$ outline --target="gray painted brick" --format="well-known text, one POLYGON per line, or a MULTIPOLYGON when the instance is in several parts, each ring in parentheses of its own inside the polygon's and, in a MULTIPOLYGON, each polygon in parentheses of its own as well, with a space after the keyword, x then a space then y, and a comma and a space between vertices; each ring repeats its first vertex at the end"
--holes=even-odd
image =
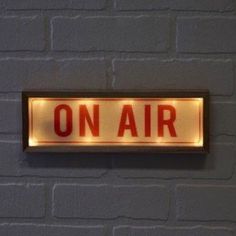
POLYGON ((222 186, 200 185, 178 185, 177 188, 176 198, 177 216, 178 220, 188 220, 211 221, 236 221, 236 207, 235 203, 236 195, 236 186, 228 186, 226 185, 222 186))
POLYGON ((229 60, 204 60, 196 59, 168 60, 146 59, 128 59, 126 60, 114 59, 113 63, 114 77, 113 87, 117 89, 209 89, 212 95, 229 95, 233 93, 234 75, 234 70, 232 62, 229 60))
POLYGON ((181 10, 200 11, 219 11, 223 12, 232 11, 234 10, 234 5, 235 1, 233 0, 190 0, 175 0, 171 1, 171 8, 177 10, 181 10))
POLYGON ((22 150, 22 144, 12 141, 0 141, 0 151, 1 155, 0 162, 0 176, 40 176, 53 177, 58 176, 66 178, 69 177, 92 177, 90 178, 98 177, 106 173, 111 165, 111 158, 103 154, 90 154, 66 153, 62 154, 58 153, 24 153, 22 150))
POLYGON ((72 89, 76 90, 83 89, 101 89, 106 87, 106 67, 104 59, 63 59, 59 60, 30 58, 22 59, 7 58, 9 59, 0 59, 0 78, 1 86, 0 91, 4 92, 9 91, 15 92, 30 89, 35 89, 37 90, 42 89, 47 90, 72 89))
POLYGON ((46 9, 48 10, 53 9, 51 10, 58 9, 89 9, 93 10, 98 9, 103 9, 105 6, 106 1, 104 0, 69 0, 71 1, 65 0, 49 0, 51 1, 45 0, 39 0, 41 1, 35 0, 26 0, 22 1, 16 0, 5 0, 4 7, 7 9, 22 10, 26 9, 30 10, 39 9, 46 9))
POLYGON ((135 4, 133 0, 114 0, 116 9, 121 10, 159 10, 168 9, 170 4, 170 0, 135 0, 135 4))
POLYGON ((180 17, 177 21, 177 51, 185 53, 231 53, 236 52, 236 34, 235 30, 236 26, 236 17, 180 17))
POLYGON ((134 226, 118 226, 113 228, 113 236, 166 236, 190 236, 188 235, 197 236, 233 236, 233 232, 232 230, 227 228, 213 227, 205 227, 201 226, 193 227, 170 227, 154 226, 150 227, 134 226))
POLYGON ((66 59, 57 61, 58 73, 58 83, 55 83, 54 86, 55 88, 57 84, 59 88, 64 89, 68 88, 69 89, 79 90, 80 89, 102 89, 106 88, 107 78, 107 74, 106 61, 103 59, 94 58, 96 59, 66 59))
POLYGON ((214 135, 221 135, 219 134, 228 135, 232 135, 236 136, 236 129, 232 127, 236 127, 236 118, 235 120, 236 114, 236 103, 229 102, 227 103, 222 103, 216 102, 218 103, 214 103, 210 106, 211 108, 211 112, 210 110, 211 118, 210 125, 211 129, 210 133, 214 135))
POLYGON ((138 219, 138 218, 159 219, 167 219, 169 208, 169 195, 167 189, 162 186, 153 185, 135 186, 120 186, 98 185, 58 184, 54 186, 53 211, 54 216, 66 218, 104 218, 108 219, 120 217, 126 217, 138 219))
POLYGON ((0 133, 20 133, 21 131, 21 104, 19 101, 13 100, 0 100, 0 114, 1 112, 0 121, 0 133))
POLYGON ((44 50, 45 46, 45 23, 43 18, 35 16, 33 17, 26 17, 10 16, 5 17, 0 17, 0 51, 20 51, 25 50, 40 51, 44 50))
POLYGON ((45 187, 41 184, 0 184, 0 217, 6 217, 33 218, 37 218, 44 217, 45 213, 45 187))
POLYGON ((232 144, 210 144, 210 152, 208 155, 192 154, 177 154, 173 155, 165 154, 147 154, 145 155, 138 153, 131 155, 127 155, 123 154, 121 159, 119 155, 113 155, 113 168, 116 173, 119 177, 128 178, 152 178, 175 179, 182 178, 205 179, 227 179, 232 177, 234 169, 235 157, 235 146, 232 144))
POLYGON ((219 12, 217 11, 224 12, 233 11, 234 9, 234 0, 197 0, 199 1, 193 0, 136 0, 135 2, 132 0, 114 0, 115 2, 115 8, 118 10, 161 10, 170 9, 174 10, 193 11, 214 11, 219 12))
POLYGON ((115 17, 105 16, 81 17, 55 17, 52 21, 52 46, 53 50, 60 51, 66 50, 71 51, 116 51, 139 52, 162 52, 166 51, 169 45, 169 17, 129 16, 119 16, 115 17))
POLYGON ((0 101, 0 154, 0 175, 1 179, 0 190, 0 232, 0 236, 52 236, 60 235, 97 236, 112 235, 112 228, 114 224, 113 236, 185 236, 189 235, 208 236, 233 236, 233 223, 226 227, 220 227, 213 221, 222 221, 220 225, 225 226, 227 221, 236 222, 236 210, 235 203, 236 193, 233 175, 235 171, 236 143, 211 143, 209 155, 191 154, 163 154, 139 153, 127 154, 115 153, 111 154, 49 153, 23 153, 21 142, 9 139, 18 137, 21 133, 21 103, 18 99, 21 90, 50 90, 105 89, 111 80, 111 57, 126 58, 113 60, 113 88, 118 89, 209 89, 212 96, 222 96, 219 102, 212 102, 210 108, 210 135, 226 134, 220 140, 234 140, 236 136, 236 105, 234 101, 235 83, 234 53, 236 52, 236 17, 229 11, 235 11, 235 0, 94 0, 1 0, 0 5, 1 12, 0 23, 0 50, 1 54, 12 58, 0 58, 0 93, 2 93, 0 101), (229 53, 221 59, 201 59, 185 54, 185 59, 172 59, 173 53, 169 55, 170 43, 176 40, 177 51, 185 53, 229 53), (110 219, 109 227, 94 225, 94 219, 110 219), (32 178, 42 181, 49 186, 56 181, 53 189, 49 189, 43 184, 26 184, 32 178), (186 180, 188 185, 178 185, 174 194, 169 188, 181 178, 186 180), (172 32, 175 25, 174 18, 167 13, 166 9, 173 10, 177 18, 177 36, 172 32), (159 179, 168 179, 167 185, 152 185, 159 179), (46 42, 55 52, 43 53, 46 42), (178 221, 183 221, 179 227, 171 227, 170 224, 176 225, 176 216, 178 221), (195 184, 196 179, 204 179, 204 185, 195 184), (153 226, 154 220, 162 220, 161 225, 153 226), (198 11, 198 16, 193 17, 188 11, 198 11), (132 225, 118 226, 122 223, 132 221, 132 225), (81 16, 74 17, 76 10, 81 10, 81 16), (134 52, 138 55, 141 59, 131 58, 134 52), (110 185, 96 185, 103 180, 110 185), (142 52, 153 53, 153 59, 142 52), (129 16, 117 11, 130 11, 129 16), (176 205, 176 209, 170 205, 170 199, 176 205), (51 25, 47 24, 46 18, 51 20, 51 25), (146 221, 143 227, 138 221, 146 221), (204 226, 192 226, 204 222, 204 226), (225 180, 219 185, 210 185, 225 180), (53 54, 57 59, 47 57, 53 54), (86 59, 78 58, 87 56, 91 57, 86 59), (52 213, 57 219, 50 218, 52 213), (6 16, 18 13, 18 16, 6 16), (169 56, 169 60, 160 59, 169 56), (15 182, 9 184, 9 178, 15 182), (49 225, 53 220, 56 225, 49 225), (113 185, 119 182, 124 185, 113 185), (45 190, 53 191, 53 195, 45 190), (79 225, 84 221, 87 225, 79 225), (159 52, 166 53, 157 56, 159 52), (136 10, 141 12, 133 14, 136 10))
POLYGON ((86 236, 104 236, 105 234, 105 228, 102 226, 83 226, 61 225, 53 225, 35 224, 29 223, 25 224, 13 223, 2 223, 4 224, 0 224, 0 235, 3 236, 86 236))

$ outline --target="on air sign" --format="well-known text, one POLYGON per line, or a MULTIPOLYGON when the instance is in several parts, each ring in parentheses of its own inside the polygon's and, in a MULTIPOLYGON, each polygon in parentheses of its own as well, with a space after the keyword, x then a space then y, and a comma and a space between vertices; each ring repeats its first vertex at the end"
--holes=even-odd
POLYGON ((208 92, 182 92, 130 93, 131 92, 98 93, 49 92, 23 92, 23 139, 24 149, 30 151, 76 151, 80 152, 101 151, 167 151, 171 152, 182 151, 191 151, 204 152, 208 151, 208 92))

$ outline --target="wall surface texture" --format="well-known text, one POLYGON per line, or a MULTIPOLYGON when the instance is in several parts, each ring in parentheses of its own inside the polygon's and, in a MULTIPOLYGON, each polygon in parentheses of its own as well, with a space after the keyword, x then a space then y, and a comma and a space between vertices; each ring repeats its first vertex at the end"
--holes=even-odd
POLYGON ((0 192, 0 236, 175 236, 236 236, 236 94, 235 86, 236 52, 236 0, 230 0, 0 0, 0 192), (137 89, 147 91, 151 89, 209 89, 211 97, 210 106, 210 155, 184 154, 173 155, 151 154, 27 154, 22 152, 21 132, 21 91, 33 90, 104 89, 110 90, 137 89))

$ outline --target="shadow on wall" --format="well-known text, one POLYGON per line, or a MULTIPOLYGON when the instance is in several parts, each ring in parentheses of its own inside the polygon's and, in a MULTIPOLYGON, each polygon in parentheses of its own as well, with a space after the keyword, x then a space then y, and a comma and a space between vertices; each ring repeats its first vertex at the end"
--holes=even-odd
MULTIPOLYGON (((114 155, 113 159, 113 163, 116 168, 147 169, 171 170, 197 170, 205 168, 206 162, 206 155, 202 154, 132 154, 130 155, 124 155, 120 156, 118 155, 114 155)), ((211 168, 213 168, 214 167, 213 162, 211 168)))
POLYGON ((199 170, 204 168, 210 169, 214 169, 214 159, 210 160, 206 155, 202 154, 162 154, 134 153, 130 154, 116 153, 115 154, 107 153, 94 154, 62 153, 26 153, 26 156, 24 160, 24 165, 27 165, 32 168, 89 168, 89 169, 93 168, 97 169, 102 168, 110 169, 114 168, 131 169, 142 169, 171 170, 199 170))

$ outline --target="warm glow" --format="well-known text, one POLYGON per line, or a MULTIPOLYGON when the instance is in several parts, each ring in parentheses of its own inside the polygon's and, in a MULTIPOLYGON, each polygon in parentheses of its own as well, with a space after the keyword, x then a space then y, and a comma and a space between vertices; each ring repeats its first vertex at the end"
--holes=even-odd
POLYGON ((85 105, 91 105, 95 103, 95 101, 91 99, 85 99, 87 100, 83 100, 78 102, 79 104, 83 103, 85 105))
POLYGON ((160 138, 160 137, 156 139, 157 144, 158 143, 162 143, 163 142, 163 138, 160 138))
POLYGON ((173 100, 172 103, 173 106, 176 106, 177 105, 177 101, 175 100, 173 100))
POLYGON ((33 105, 41 106, 45 105, 47 101, 43 99, 39 99, 35 100, 35 98, 32 102, 35 104, 33 105))
POLYGON ((87 137, 84 141, 88 143, 91 143, 93 140, 93 138, 91 137, 87 137))
POLYGON ((124 105, 128 104, 126 105, 131 105, 135 104, 135 101, 131 99, 123 99, 125 100, 121 100, 120 103, 122 105, 126 104, 124 105))
POLYGON ((46 102, 45 100, 42 100, 38 101, 39 105, 43 106, 44 104, 45 106, 46 102))
POLYGON ((29 146, 38 146, 38 143, 36 139, 30 138, 29 139, 29 146))
POLYGON ((195 142, 197 146, 202 146, 203 144, 203 139, 201 138, 196 138, 196 141, 195 142))
POLYGON ((204 142, 203 137, 203 98, 119 98, 90 98, 46 98, 29 98, 29 146, 112 146, 173 147, 202 147, 204 142), (81 113, 80 106, 84 106, 83 113, 81 113), (60 111, 55 112, 57 107, 60 111))
POLYGON ((203 98, 195 98, 196 101, 202 102, 203 100, 203 98))

